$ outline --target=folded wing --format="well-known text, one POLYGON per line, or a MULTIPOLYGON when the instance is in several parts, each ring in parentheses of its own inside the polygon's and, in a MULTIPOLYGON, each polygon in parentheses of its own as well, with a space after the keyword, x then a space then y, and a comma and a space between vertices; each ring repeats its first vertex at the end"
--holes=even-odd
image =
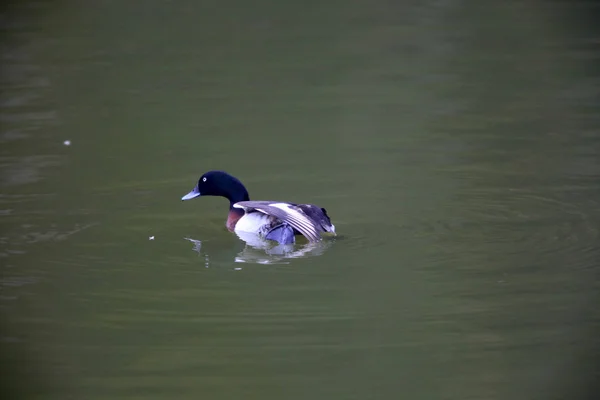
POLYGON ((321 223, 314 221, 314 213, 322 212, 319 207, 311 205, 298 205, 289 203, 268 201, 242 201, 234 204, 234 207, 242 209, 246 212, 256 211, 276 217, 283 222, 287 223, 297 230, 311 242, 317 242, 321 240, 320 233, 325 231, 321 223))

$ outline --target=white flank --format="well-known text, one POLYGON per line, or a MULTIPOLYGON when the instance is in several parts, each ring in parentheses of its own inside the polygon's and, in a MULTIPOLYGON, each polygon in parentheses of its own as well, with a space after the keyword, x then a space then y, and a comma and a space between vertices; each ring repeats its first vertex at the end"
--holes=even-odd
POLYGON ((251 213, 243 216, 238 220, 235 226, 235 231, 238 231, 250 233, 259 233, 262 227, 270 222, 269 216, 261 213, 251 213))

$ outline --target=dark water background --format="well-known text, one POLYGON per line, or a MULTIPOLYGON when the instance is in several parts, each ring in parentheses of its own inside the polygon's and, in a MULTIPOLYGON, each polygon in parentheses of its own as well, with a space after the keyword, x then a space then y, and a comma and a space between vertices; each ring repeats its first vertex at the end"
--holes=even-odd
POLYGON ((14 398, 133 399, 577 399, 592 394, 599 373, 600 145, 600 37, 593 25, 599 9, 594 2, 490 1, 191 1, 77 1, 14 2, 3 6, 0 123, 0 284, 2 389, 14 398), (313 251, 286 258, 251 248, 224 229, 227 201, 215 197, 180 203, 201 173, 222 168, 241 178, 254 198, 316 203, 327 208, 341 236, 313 251))

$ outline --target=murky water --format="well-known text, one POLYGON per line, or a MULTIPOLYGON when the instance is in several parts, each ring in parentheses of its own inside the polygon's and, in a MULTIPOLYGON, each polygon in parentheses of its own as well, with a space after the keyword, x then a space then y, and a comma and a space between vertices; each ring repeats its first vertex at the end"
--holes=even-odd
POLYGON ((436 1, 414 2, 303 2, 150 2, 30 2, 3 13, 0 177, 2 353, 3 390, 29 398, 392 399, 560 399, 586 396, 598 375, 598 261, 600 257, 600 124, 597 64, 598 38, 584 23, 594 9, 590 3, 436 1), (203 172, 211 169, 225 169, 245 182, 252 198, 314 203, 326 207, 340 235, 315 246, 300 243, 292 249, 254 248, 226 230, 227 200, 214 198, 179 201, 203 172))

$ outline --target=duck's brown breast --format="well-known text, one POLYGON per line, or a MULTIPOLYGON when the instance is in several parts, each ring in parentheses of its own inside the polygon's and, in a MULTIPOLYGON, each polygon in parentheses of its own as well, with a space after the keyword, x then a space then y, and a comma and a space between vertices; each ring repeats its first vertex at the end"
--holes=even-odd
POLYGON ((227 218, 226 225, 227 229, 231 232, 234 232, 235 226, 240 218, 244 215, 244 211, 241 209, 232 208, 230 211, 227 218))

